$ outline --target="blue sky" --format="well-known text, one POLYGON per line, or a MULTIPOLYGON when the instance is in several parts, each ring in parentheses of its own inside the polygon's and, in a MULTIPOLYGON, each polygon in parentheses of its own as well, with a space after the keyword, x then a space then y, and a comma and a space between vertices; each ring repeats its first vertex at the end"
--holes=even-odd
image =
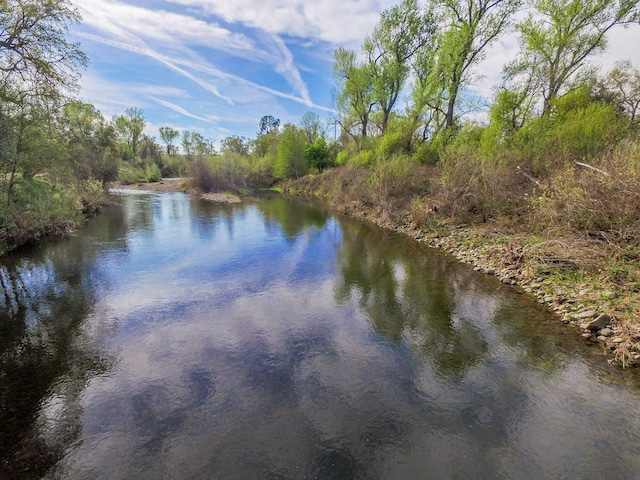
MULTIPOLYGON (((74 2, 83 17, 82 23, 73 28, 71 40, 80 42, 91 63, 81 79, 80 99, 94 104, 108 120, 131 107, 142 108, 148 123, 146 133, 157 137, 158 127, 165 126, 197 132, 217 142, 230 135, 255 137, 262 115, 273 115, 284 123, 298 123, 305 111, 314 110, 323 120, 331 117, 331 101, 333 52, 339 45, 357 51, 365 36, 371 32, 382 11, 396 4, 398 0, 79 0, 74 2)), ((492 86, 498 83, 502 66, 517 50, 517 40, 512 36, 507 36, 494 46, 478 70, 476 92, 489 98, 492 86)), ((609 53, 595 60, 608 68, 617 59, 630 59, 640 68, 640 28, 611 31, 609 53)))

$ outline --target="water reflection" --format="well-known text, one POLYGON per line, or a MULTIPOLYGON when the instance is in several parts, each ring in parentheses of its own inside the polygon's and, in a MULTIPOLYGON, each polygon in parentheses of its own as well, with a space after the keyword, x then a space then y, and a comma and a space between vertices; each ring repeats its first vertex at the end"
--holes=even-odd
POLYGON ((38 478, 63 456, 65 448, 79 438, 81 433, 80 418, 83 410, 77 401, 91 377, 108 372, 114 359, 103 351, 103 340, 117 327, 106 320, 95 306, 97 284, 103 279, 95 263, 106 243, 113 248, 121 248, 126 225, 121 216, 106 213, 100 221, 90 221, 82 235, 32 248, 3 259, 0 269, 0 284, 3 294, 0 300, 0 426, 0 478, 38 478))
POLYGON ((491 320, 493 306, 498 303, 493 294, 471 296, 472 276, 451 263, 446 257, 426 249, 421 249, 408 240, 395 238, 393 234, 364 225, 358 225, 344 230, 343 241, 338 252, 338 262, 341 274, 336 289, 336 300, 341 303, 355 296, 361 309, 366 312, 374 330, 392 342, 406 341, 422 356, 426 356, 440 374, 447 376, 460 376, 487 352, 487 343, 480 325, 491 320), (471 319, 459 310, 461 300, 476 302, 471 313, 477 318, 471 319))
POLYGON ((3 361, 0 397, 10 409, 0 420, 12 426, 1 440, 2 474, 10 478, 118 479, 141 478, 382 478, 571 478, 632 477, 640 466, 638 389, 612 382, 604 369, 595 369, 587 349, 579 348, 537 304, 427 248, 393 234, 281 198, 237 205, 214 205, 179 194, 123 195, 119 206, 77 238, 55 242, 17 262, 21 269, 5 266, 2 279, 15 293, 31 289, 29 295, 5 295, 5 317, 23 320, 2 323, 3 361), (38 470, 24 470, 40 457, 38 470), (31 370, 44 378, 32 384, 31 370), (22 406, 22 391, 30 399, 22 406))

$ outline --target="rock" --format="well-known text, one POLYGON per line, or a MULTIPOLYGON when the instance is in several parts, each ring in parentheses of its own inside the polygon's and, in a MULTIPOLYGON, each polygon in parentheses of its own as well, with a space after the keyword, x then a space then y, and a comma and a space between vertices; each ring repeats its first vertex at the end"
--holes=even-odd
POLYGON ((609 328, 604 328, 599 332, 601 336, 608 337, 609 337, 613 335, 613 331, 609 328))
POLYGON ((621 337, 616 337, 611 341, 615 344, 620 344, 624 342, 624 339, 621 337))
POLYGON ((495 269, 491 268, 488 268, 486 271, 487 274, 490 275, 495 275, 496 272, 495 269))
MULTIPOLYGON (((577 314, 577 319, 585 319, 595 317, 597 314, 598 313, 594 310, 587 310, 583 312, 577 314)), ((598 329, 602 328, 603 327, 599 327, 598 329)))
POLYGON ((550 296, 545 296, 544 298, 544 302, 547 303, 552 303, 554 299, 554 297, 549 295, 550 296))
POLYGON ((532 289, 538 289, 543 285, 539 282, 535 282, 530 285, 532 289))
POLYGON ((606 327, 601 330, 600 331, 600 335, 604 336, 605 337, 609 337, 614 334, 612 329, 606 327))
POLYGON ((583 337, 581 338, 588 339, 592 337, 592 334, 588 333, 583 333, 581 336, 583 337))
MULTIPOLYGON (((602 329, 611 322, 611 318, 606 314, 602 314, 593 321, 587 325, 586 329, 593 331, 598 331, 602 329)), ((583 312, 586 313, 588 312, 583 312)), ((585 318, 587 317, 582 317, 585 318)))
POLYGON ((618 298, 618 294, 616 292, 612 291, 606 291, 602 293, 602 295, 603 297, 610 300, 618 298))
POLYGON ((589 293, 589 290, 587 289, 582 289, 584 290, 580 290, 578 294, 579 296, 583 296, 589 293))
POLYGON ((600 335, 597 337, 597 341, 602 343, 606 342, 607 339, 608 338, 602 335, 600 335))

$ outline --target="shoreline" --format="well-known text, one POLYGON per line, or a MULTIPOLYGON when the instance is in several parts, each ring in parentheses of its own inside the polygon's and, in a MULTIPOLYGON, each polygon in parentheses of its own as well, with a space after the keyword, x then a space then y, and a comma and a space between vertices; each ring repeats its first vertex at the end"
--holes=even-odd
MULTIPOLYGON (((640 366, 640 325, 628 321, 616 310, 614 302, 624 303, 625 297, 614 288, 602 289, 588 282, 557 281, 551 270, 545 274, 536 273, 524 260, 528 246, 519 243, 516 235, 497 233, 490 223, 481 227, 462 225, 447 227, 440 225, 438 229, 429 229, 404 222, 391 220, 383 213, 361 205, 345 207, 333 205, 325 199, 322 204, 339 213, 345 214, 413 238, 413 240, 448 253, 462 263, 470 265, 475 271, 497 277, 502 283, 521 289, 521 293, 532 295, 554 315, 560 322, 576 331, 576 341, 582 341, 594 348, 601 348, 608 364, 624 369, 640 366)), ((558 264, 563 261, 569 264, 569 260, 558 259, 558 264)), ((564 265, 570 270, 574 266, 564 265)))
POLYGON ((201 199, 215 203, 241 203, 242 201, 238 195, 228 192, 213 192, 203 193, 194 188, 189 186, 188 179, 184 178, 165 178, 160 181, 147 183, 140 183, 129 185, 123 185, 115 183, 109 186, 109 190, 116 189, 124 189, 128 188, 143 191, 172 192, 178 192, 185 193, 197 196, 201 199))

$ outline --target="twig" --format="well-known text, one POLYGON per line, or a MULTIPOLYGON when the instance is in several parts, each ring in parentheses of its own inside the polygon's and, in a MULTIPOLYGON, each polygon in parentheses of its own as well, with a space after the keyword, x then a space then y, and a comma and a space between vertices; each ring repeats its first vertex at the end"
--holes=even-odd
POLYGON ((520 166, 517 166, 516 169, 517 169, 517 173, 521 174, 534 183, 538 186, 542 186, 536 179, 527 173, 522 170, 520 166))
POLYGON ((592 166, 585 163, 576 161, 576 164, 583 167, 593 170, 606 176, 610 176, 610 174, 602 170, 592 166))

